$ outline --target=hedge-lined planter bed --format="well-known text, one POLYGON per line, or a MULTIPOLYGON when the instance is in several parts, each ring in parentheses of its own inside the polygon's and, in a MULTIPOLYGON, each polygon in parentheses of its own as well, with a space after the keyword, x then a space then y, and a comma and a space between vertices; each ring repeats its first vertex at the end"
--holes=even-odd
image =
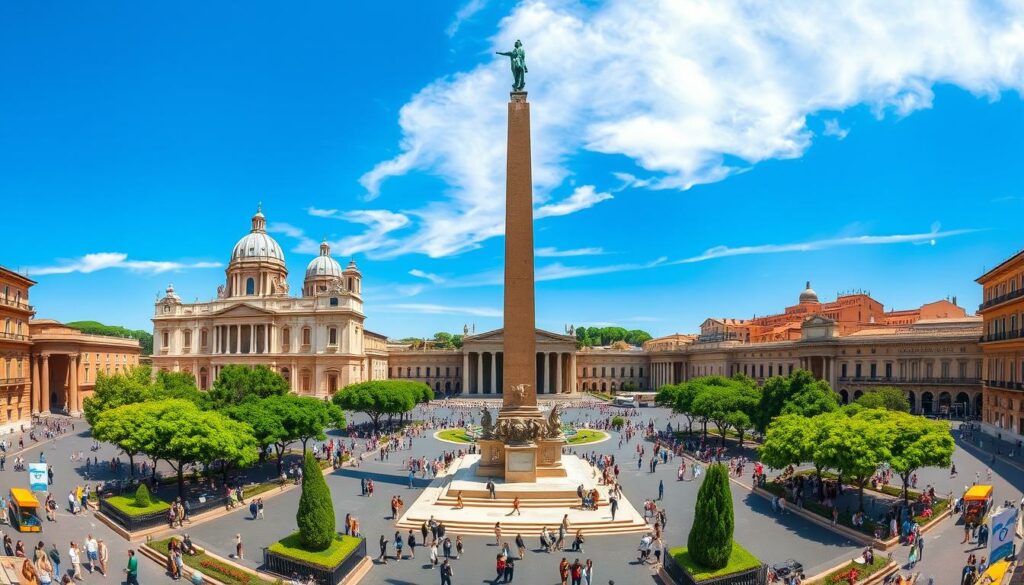
MULTIPOLYGON (((254 572, 226 562, 209 554, 205 550, 195 547, 198 554, 194 555, 186 554, 182 556, 184 564, 191 569, 200 571, 204 576, 208 576, 225 585, 275 585, 275 581, 263 578, 254 572)), ((164 565, 166 566, 168 543, 172 540, 181 540, 177 536, 151 542, 146 545, 164 559, 164 565)))
POLYGON ((366 558, 366 539, 337 534, 332 544, 327 550, 319 552, 310 552, 302 549, 297 532, 263 549, 265 571, 290 579, 297 575, 301 577, 312 576, 320 583, 335 585, 342 582, 366 558))
POLYGON ((690 557, 686 547, 678 547, 670 549, 664 560, 665 571, 678 583, 685 585, 765 585, 767 581, 767 566, 741 546, 734 542, 732 553, 727 566, 717 570, 709 570, 695 563, 690 557))

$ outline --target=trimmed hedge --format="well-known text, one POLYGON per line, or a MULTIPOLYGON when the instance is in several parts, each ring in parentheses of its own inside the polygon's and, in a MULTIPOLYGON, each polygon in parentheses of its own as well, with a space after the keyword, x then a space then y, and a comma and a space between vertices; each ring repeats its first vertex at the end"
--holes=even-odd
POLYGON ((305 549, 312 552, 324 551, 330 547, 335 537, 335 518, 330 491, 323 477, 321 469, 317 461, 311 453, 307 452, 305 456, 302 483, 302 491, 296 516, 300 541, 305 549))
POLYGON ((734 515, 727 469, 721 464, 709 465, 696 499, 693 524, 687 540, 687 551, 694 562, 712 570, 721 569, 727 566, 733 551, 734 515))
POLYGON ((151 503, 151 499, 149 491, 145 483, 140 483, 135 494, 135 506, 138 508, 145 508, 149 507, 151 503))

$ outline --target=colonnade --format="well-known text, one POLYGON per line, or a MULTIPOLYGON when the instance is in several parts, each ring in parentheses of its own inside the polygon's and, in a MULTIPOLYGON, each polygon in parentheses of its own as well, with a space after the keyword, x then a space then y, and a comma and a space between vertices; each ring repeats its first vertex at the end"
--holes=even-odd
POLYGON ((656 390, 662 386, 668 384, 675 384, 682 381, 681 376, 677 376, 675 370, 676 362, 655 362, 651 363, 650 369, 651 371, 651 384, 652 390, 656 390))
MULTIPOLYGON (((278 327, 271 324, 252 324, 221 325, 213 327, 213 354, 267 354, 272 353, 278 336, 278 327)), ((193 343, 196 343, 195 334, 193 332, 193 343)))
MULTIPOLYGON (((463 356, 463 391, 469 394, 502 394, 503 382, 502 372, 504 356, 503 351, 486 351, 474 352, 466 351, 463 356)), ((576 391, 576 356, 574 352, 537 352, 537 395, 571 393, 576 391)))

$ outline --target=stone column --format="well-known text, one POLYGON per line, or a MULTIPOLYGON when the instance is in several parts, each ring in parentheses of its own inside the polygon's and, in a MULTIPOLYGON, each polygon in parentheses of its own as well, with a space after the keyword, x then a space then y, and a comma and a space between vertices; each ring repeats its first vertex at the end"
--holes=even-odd
POLYGON ((31 414, 37 414, 40 412, 41 402, 41 396, 40 363, 41 359, 39 355, 31 357, 31 369, 30 374, 32 381, 31 414))
POLYGON ((577 370, 576 355, 574 351, 569 354, 569 366, 570 374, 569 383, 570 393, 577 393, 577 370))
POLYGON ((562 364, 563 354, 559 352, 555 354, 556 356, 556 386, 555 390, 557 394, 561 394, 563 391, 563 375, 562 364))
POLYGON ((463 353, 462 382, 461 386, 462 390, 465 394, 469 394, 470 390, 469 381, 470 381, 469 372, 470 359, 469 352, 464 350, 463 353))
MULTIPOLYGON (((40 412, 43 416, 50 414, 50 387, 48 354, 43 354, 41 357, 42 361, 41 368, 41 405, 40 412)), ((98 362, 97 364, 97 370, 99 367, 98 362)))
POLYGON ((477 370, 476 374, 477 382, 476 393, 484 393, 483 372, 483 352, 477 352, 477 370))
POLYGON ((546 394, 551 392, 550 383, 550 374, 549 370, 550 366, 550 354, 547 352, 542 352, 542 381, 541 386, 538 390, 538 394, 542 393, 546 394))
POLYGON ((508 106, 504 288, 504 384, 509 388, 524 384, 526 391, 521 401, 515 392, 503 393, 504 407, 526 407, 536 411, 536 396, 540 389, 534 387, 536 382, 535 293, 534 270, 533 199, 530 136, 530 110, 526 92, 512 92, 508 106))
POLYGON ((253 354, 256 353, 256 328, 255 324, 249 324, 248 326, 250 334, 249 347, 249 354, 253 354))
POLYGON ((497 394, 499 391, 497 387, 497 352, 490 352, 490 361, 491 365, 490 378, 490 383, 491 393, 497 394))
POLYGON ((67 409, 71 416, 77 416, 80 412, 79 396, 78 375, 78 354, 73 354, 69 356, 69 367, 70 377, 67 409))

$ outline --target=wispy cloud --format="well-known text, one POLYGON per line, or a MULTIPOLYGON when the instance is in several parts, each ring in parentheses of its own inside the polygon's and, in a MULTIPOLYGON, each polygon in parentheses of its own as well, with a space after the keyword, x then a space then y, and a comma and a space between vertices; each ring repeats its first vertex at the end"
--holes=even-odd
POLYGON ((560 250, 554 247, 543 247, 535 249, 535 256, 543 258, 566 257, 573 257, 586 256, 601 255, 605 254, 603 248, 599 247, 590 247, 564 250, 560 250))
POLYGON ((419 269, 412 269, 408 271, 409 275, 420 278, 426 279, 435 284, 441 284, 445 279, 435 274, 426 272, 419 269))
POLYGON ((316 242, 305 234, 304 230, 288 223, 278 222, 273 222, 267 226, 267 231, 271 233, 279 233, 291 238, 297 239, 298 241, 292 250, 299 253, 305 253, 309 254, 318 252, 318 247, 316 242))
POLYGON ((567 266, 557 262, 543 267, 536 271, 535 279, 539 282, 559 280, 604 274, 651 269, 664 264, 668 258, 662 257, 650 262, 644 263, 633 263, 610 265, 588 266, 567 266))
POLYGON ((73 259, 59 260, 57 264, 52 266, 32 267, 27 269, 28 274, 37 276, 76 273, 89 273, 109 269, 123 269, 143 273, 157 274, 166 272, 192 269, 215 268, 223 265, 217 262, 191 262, 169 261, 135 260, 129 259, 126 253, 103 252, 92 253, 73 259))
MULTIPOLYGON (((767 160, 798 158, 810 148, 815 137, 807 120, 819 112, 840 112, 863 104, 881 116, 891 112, 904 116, 931 106, 935 83, 945 83, 996 99, 1003 89, 1022 90, 1024 4, 997 0, 981 6, 968 0, 938 0, 925 11, 882 0, 841 3, 785 3, 613 0, 597 3, 523 0, 499 24, 488 50, 507 50, 518 37, 527 41, 528 62, 543 64, 542 83, 527 82, 536 113, 532 124, 534 187, 539 202, 547 202, 573 171, 582 184, 599 180, 569 167, 583 151, 625 159, 639 169, 628 177, 618 176, 625 186, 680 190, 720 180, 767 160)), ((474 69, 442 75, 414 95, 399 111, 400 153, 376 165, 360 179, 370 199, 378 195, 388 178, 414 173, 434 174, 447 184, 442 195, 407 213, 415 222, 389 254, 419 253, 438 258, 473 249, 486 239, 502 233, 501 202, 504 190, 506 109, 502 96, 509 88, 508 60, 492 56, 474 69)))
POLYGON ((849 129, 843 128, 840 125, 839 121, 835 118, 824 120, 824 127, 823 134, 826 136, 833 136, 840 140, 845 139, 849 133, 849 129))
POLYGON ((912 234, 847 236, 784 244, 766 244, 734 247, 718 246, 711 248, 696 256, 669 262, 669 264, 681 264, 694 263, 736 256, 815 251, 839 247, 912 243, 932 243, 939 239, 984 231, 979 229, 961 229, 941 231, 938 225, 933 225, 933 229, 927 232, 912 234))
POLYGON ((534 214, 536 219, 572 214, 578 211, 592 207, 599 202, 614 198, 610 193, 597 192, 593 185, 585 185, 575 189, 570 196, 556 203, 545 204, 537 208, 534 214))
POLYGON ((501 317, 503 313, 501 309, 488 307, 456 306, 425 303, 399 303, 395 304, 386 304, 375 307, 375 309, 383 312, 406 313, 447 314, 454 315, 467 315, 483 317, 501 317))
POLYGON ((453 20, 446 29, 445 32, 448 37, 453 37, 458 31, 462 24, 474 16, 486 7, 487 0, 470 0, 458 9, 453 20))
MULTIPOLYGON (((371 257, 377 257, 377 251, 395 246, 396 241, 391 234, 410 225, 410 220, 406 215, 385 210, 356 210, 344 212, 336 209, 323 209, 311 207, 306 210, 310 216, 333 219, 366 226, 363 232, 329 241, 332 253, 341 256, 348 256, 356 254, 365 254, 371 257)), ((268 226, 268 231, 279 233, 298 240, 292 251, 300 253, 317 254, 319 249, 317 242, 307 236, 304 230, 288 223, 275 223, 268 226)))

